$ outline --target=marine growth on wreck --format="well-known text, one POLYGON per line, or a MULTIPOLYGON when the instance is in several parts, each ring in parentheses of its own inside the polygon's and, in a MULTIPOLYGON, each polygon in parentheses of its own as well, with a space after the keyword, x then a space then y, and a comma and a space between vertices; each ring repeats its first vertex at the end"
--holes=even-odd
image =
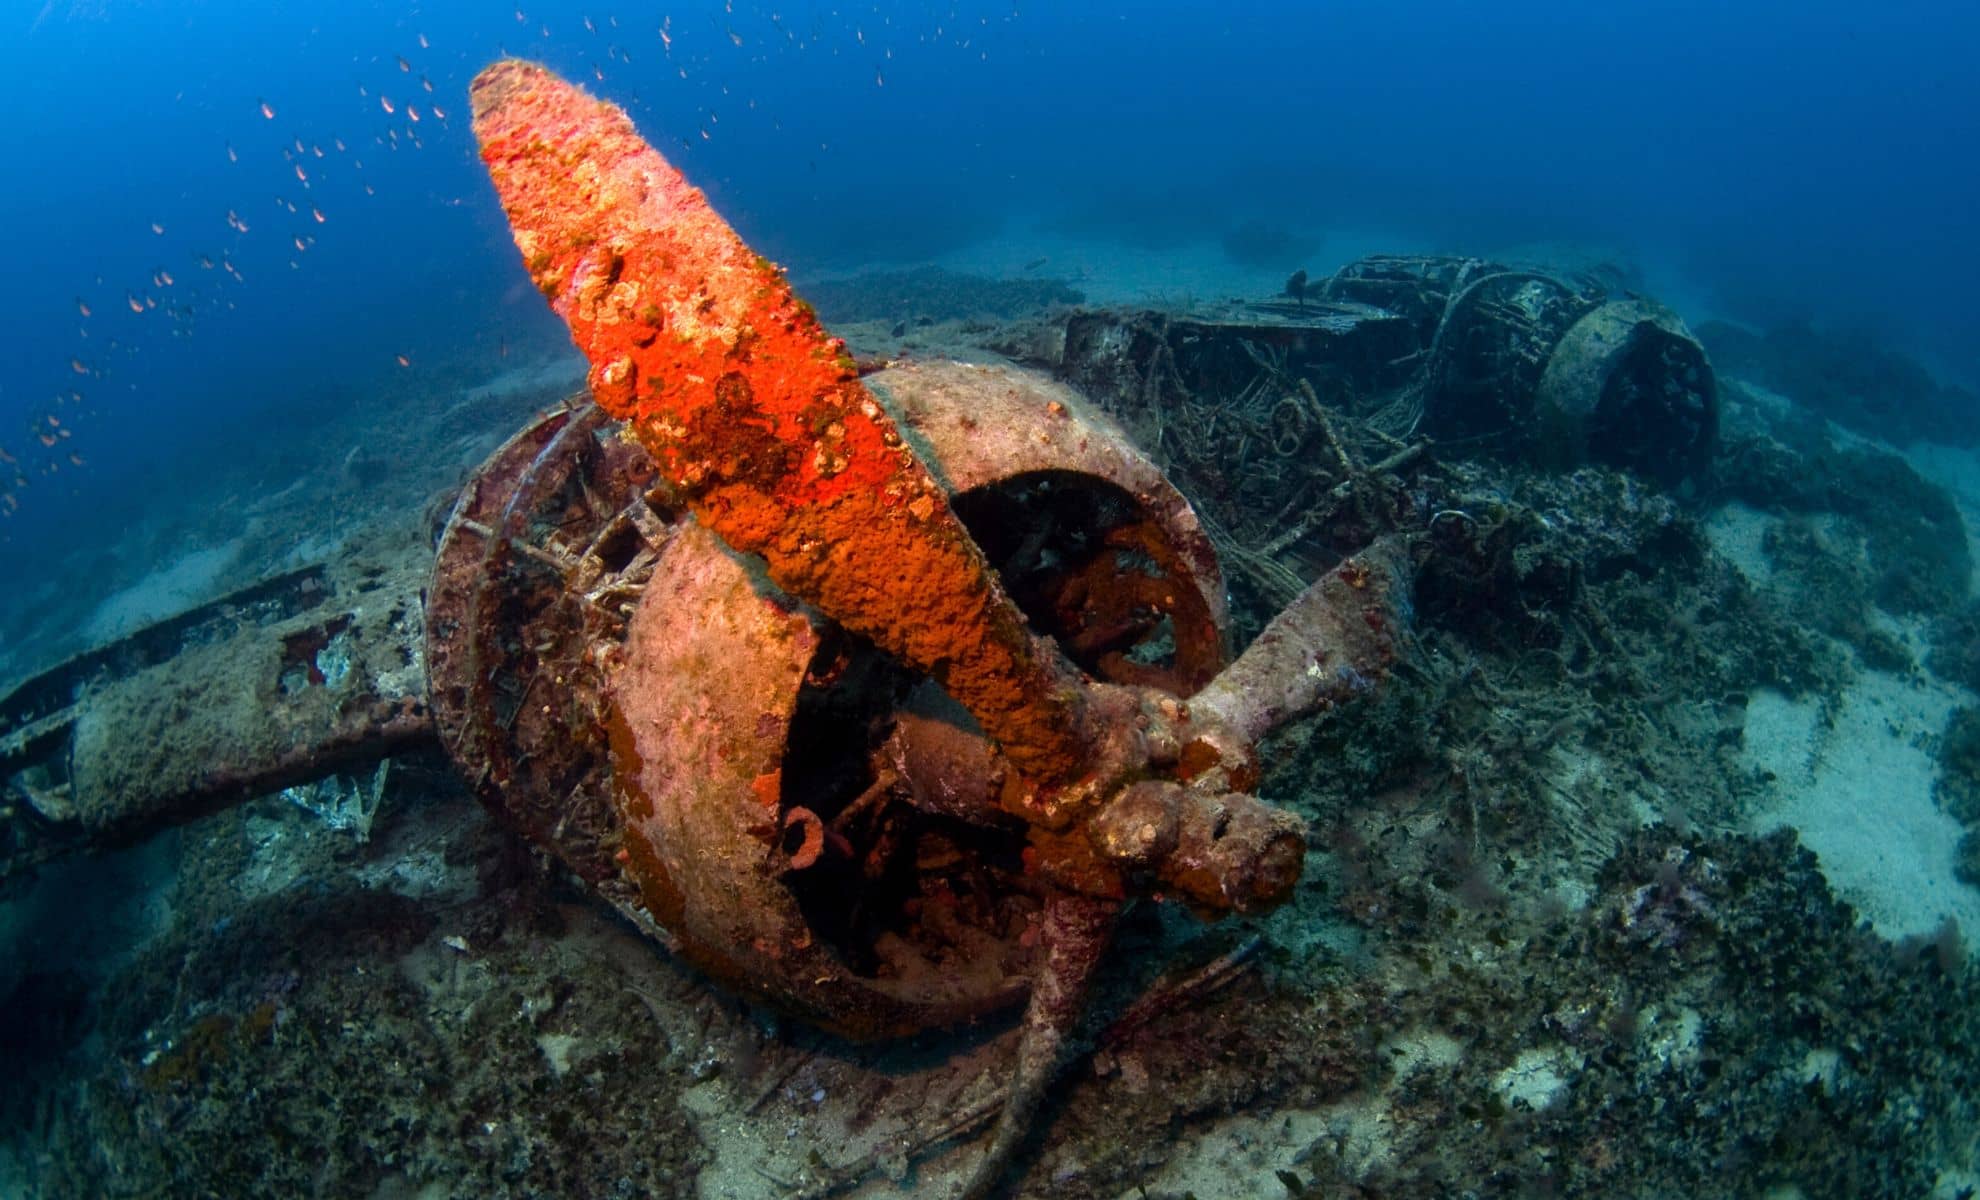
MULTIPOLYGON (((1742 324, 1566 246, 1323 255, 1318 230, 1242 214, 1203 244, 1245 284, 1222 297, 1122 294, 1048 254, 986 270, 934 263, 831 272, 765 258, 761 209, 612 79, 643 51, 613 16, 582 16, 608 67, 506 44, 449 87, 425 32, 360 87, 398 133, 361 152, 373 161, 451 132, 482 176, 468 205, 541 339, 474 388, 415 352, 392 355, 403 384, 297 435, 354 449, 274 490, 254 529, 347 525, 271 552, 250 534, 106 604, 88 636, 40 658, 0 655, 0 1039, 0 1189, 18 1195, 904 1197, 1967 1196, 1980 1186, 1980 974, 1966 950, 1980 907, 1980 681, 1968 522, 1980 491, 1974 397, 1877 341, 1742 324)), ((350 146, 334 134, 282 147, 297 183, 321 181, 350 146)), ((800 21, 753 13, 712 42, 750 51, 757 21, 797 45, 800 21)), ((658 53, 700 71, 695 23, 666 18, 658 53)), ((329 231, 328 185, 291 215, 329 231)))

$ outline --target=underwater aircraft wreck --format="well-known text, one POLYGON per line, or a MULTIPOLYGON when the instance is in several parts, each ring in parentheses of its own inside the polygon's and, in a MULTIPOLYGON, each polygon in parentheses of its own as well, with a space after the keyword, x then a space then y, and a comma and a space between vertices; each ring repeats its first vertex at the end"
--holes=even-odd
POLYGON ((1274 730, 1377 689, 1410 632, 1413 576, 1463 536, 1464 513, 1412 510, 1402 478, 1441 441, 1477 442, 1537 463, 1604 462, 1678 485, 1709 457, 1719 420, 1712 367, 1680 321, 1647 299, 1471 259, 1373 258, 1237 316, 1196 318, 1120 311, 1077 312, 1053 333, 1050 374, 1008 365, 858 362, 615 108, 529 63, 488 68, 473 85, 476 135, 528 271, 590 362, 589 391, 516 432, 467 482, 439 531, 430 579, 417 595, 391 579, 337 589, 314 567, 239 592, 45 672, 0 701, 0 886, 64 854, 119 845, 218 808, 332 773, 357 774, 436 738, 476 795, 604 902, 727 989, 851 1038, 898 1037, 1024 1007, 1018 1057, 1001 1094, 927 1132, 929 1144, 995 1124, 964 1194, 990 1192, 1012 1161, 1072 1035, 1124 904, 1176 899, 1202 915, 1269 910, 1299 881, 1307 849, 1303 820, 1255 795, 1274 730), (1270 622, 1236 655, 1219 537, 1157 464, 1182 452, 1177 431, 1146 430, 1146 451, 1091 400, 1229 382, 1278 450, 1338 457, 1338 483, 1286 511, 1286 545, 1334 521, 1317 581, 1287 583, 1270 622), (1385 453, 1357 459, 1328 427, 1330 404, 1384 412, 1385 453))

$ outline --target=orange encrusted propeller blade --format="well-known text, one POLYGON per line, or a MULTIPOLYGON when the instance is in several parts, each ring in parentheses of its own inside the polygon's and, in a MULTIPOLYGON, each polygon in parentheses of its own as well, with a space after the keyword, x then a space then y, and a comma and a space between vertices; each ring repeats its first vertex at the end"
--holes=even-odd
POLYGON ((1055 649, 1033 637, 932 477, 862 382, 838 339, 830 338, 775 265, 755 254, 672 165, 640 137, 626 113, 535 64, 507 59, 483 70, 471 85, 474 130, 528 270, 589 361, 596 402, 629 426, 694 515, 739 551, 761 555, 775 584, 942 682, 1030 780, 1051 785, 1080 775, 1090 754, 1081 681, 1055 649))

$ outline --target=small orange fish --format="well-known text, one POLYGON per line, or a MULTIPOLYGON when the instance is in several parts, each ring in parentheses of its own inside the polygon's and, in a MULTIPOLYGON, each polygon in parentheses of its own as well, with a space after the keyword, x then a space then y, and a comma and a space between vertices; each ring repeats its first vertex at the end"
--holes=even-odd
POLYGON ((421 84, 424 91, 431 94, 434 90, 433 85, 428 78, 423 75, 421 77, 421 84))
POLYGON ((173 286, 174 282, 174 278, 168 271, 161 269, 156 276, 156 280, 159 285, 167 287, 173 286))
POLYGON ((381 94, 380 99, 381 106, 387 114, 391 114, 395 112, 394 106, 390 99, 381 94))
POLYGON ((406 108, 406 112, 411 122, 418 123, 421 118, 416 106, 407 103, 406 108))
POLYGON ((133 294, 126 297, 132 313, 141 314, 145 311, 145 304, 140 298, 133 294))
POLYGON ((446 121, 446 113, 444 109, 437 105, 433 105, 431 109, 432 114, 437 120, 446 121))
POLYGON ((307 252, 307 246, 303 237, 298 235, 292 240, 298 252, 307 252))
POLYGON ((339 152, 344 152, 346 149, 345 143, 339 137, 333 140, 334 148, 339 152))
POLYGON ((71 452, 67 455, 69 460, 75 467, 80 467, 84 465, 84 460, 77 452, 71 452))
POLYGON ((301 164, 294 165, 294 171, 298 180, 306 183, 309 179, 301 164))
POLYGON ((403 368, 410 368, 410 360, 408 355, 402 353, 395 356, 398 365, 403 368))
POLYGON ((275 111, 271 104, 264 100, 261 100, 259 107, 264 118, 272 120, 275 116, 275 111))
POLYGON ((84 375, 88 374, 88 367, 78 358, 72 358, 71 362, 72 370, 79 375, 84 375))
POLYGON ((311 211, 316 222, 320 224, 325 222, 326 218, 319 208, 313 207, 311 211))
POLYGON ((92 316, 92 311, 89 305, 81 299, 77 298, 77 305, 80 315, 86 318, 92 316))
POLYGON ((404 56, 397 56, 396 60, 399 67, 402 72, 410 72, 411 68, 409 63, 404 56))

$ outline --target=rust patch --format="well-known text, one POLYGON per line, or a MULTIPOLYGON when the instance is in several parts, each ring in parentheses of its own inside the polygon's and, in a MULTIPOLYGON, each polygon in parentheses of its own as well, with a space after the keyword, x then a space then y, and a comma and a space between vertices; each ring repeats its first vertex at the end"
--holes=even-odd
POLYGON ((940 679, 1006 751, 1018 769, 1046 784, 1070 780, 1086 765, 1078 676, 1053 652, 1035 644, 931 477, 861 382, 855 364, 791 290, 781 269, 753 253, 682 175, 640 138, 627 114, 536 65, 509 59, 483 70, 471 88, 476 136, 529 271, 592 364, 592 388, 599 404, 626 421, 681 500, 735 549, 763 556, 772 581, 910 664, 940 679))

